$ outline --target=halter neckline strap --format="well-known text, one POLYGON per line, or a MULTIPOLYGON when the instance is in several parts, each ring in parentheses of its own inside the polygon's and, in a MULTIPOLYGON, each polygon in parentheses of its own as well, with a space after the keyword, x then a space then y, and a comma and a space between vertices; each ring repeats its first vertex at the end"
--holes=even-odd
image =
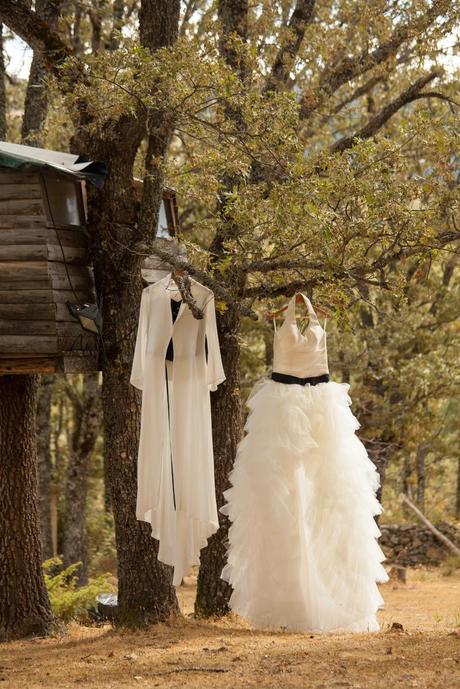
POLYGON ((295 308, 297 295, 300 294, 302 297, 307 308, 308 313, 312 321, 319 323, 319 320, 312 306, 311 302, 305 294, 300 292, 293 295, 289 302, 288 307, 288 316, 290 320, 296 322, 296 317, 295 308))

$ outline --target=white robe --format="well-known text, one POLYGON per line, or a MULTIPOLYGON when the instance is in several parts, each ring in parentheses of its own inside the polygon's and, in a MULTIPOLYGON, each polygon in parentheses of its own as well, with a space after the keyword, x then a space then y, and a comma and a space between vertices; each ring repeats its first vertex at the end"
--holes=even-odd
POLYGON ((196 320, 188 306, 183 302, 173 324, 170 301, 181 299, 170 273, 162 279, 142 290, 138 329, 130 382, 142 391, 142 410, 138 462, 137 519, 151 523, 153 537, 159 540, 159 560, 174 567, 173 585, 179 585, 193 564, 199 564, 199 550, 207 545, 207 539, 219 528, 215 492, 210 400, 209 390, 215 390, 225 378, 221 359, 216 324, 214 294, 207 288, 191 278, 191 290, 197 304, 204 312, 204 319, 196 320), (173 341, 174 362, 166 361, 165 356, 171 336, 173 341), (206 362, 205 337, 207 342, 208 356, 206 362))

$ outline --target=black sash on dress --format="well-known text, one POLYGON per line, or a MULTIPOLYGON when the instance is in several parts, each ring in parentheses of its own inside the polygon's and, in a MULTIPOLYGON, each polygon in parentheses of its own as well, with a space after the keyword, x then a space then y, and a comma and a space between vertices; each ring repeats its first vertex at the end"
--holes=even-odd
POLYGON ((330 379, 329 374, 323 374, 319 376, 302 378, 282 373, 272 372, 271 377, 274 381, 287 384, 312 385, 316 385, 320 383, 324 383, 329 382, 330 379))

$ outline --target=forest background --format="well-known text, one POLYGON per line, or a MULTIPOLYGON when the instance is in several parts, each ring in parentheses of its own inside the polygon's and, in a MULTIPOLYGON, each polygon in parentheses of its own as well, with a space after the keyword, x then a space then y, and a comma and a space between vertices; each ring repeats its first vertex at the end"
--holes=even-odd
MULTIPOLYGON (((413 518, 401 507, 400 492, 406 493, 433 522, 460 520, 459 386, 459 244, 458 55, 459 7, 449 0, 393 2, 312 1, 247 3, 241 0, 171 2, 104 0, 82 2, 1 0, 0 18, 3 22, 0 67, 0 139, 87 154, 108 164, 109 176, 103 191, 89 192, 89 225, 96 278, 104 312, 102 375, 21 377, 0 380, 4 429, 8 403, 20 394, 38 413, 30 413, 24 431, 37 438, 37 454, 30 450, 28 470, 37 460, 42 559, 61 553, 65 566, 81 561, 76 570, 80 585, 107 572, 118 575, 121 616, 133 624, 165 618, 177 605, 168 569, 156 563, 156 545, 133 515, 140 400, 128 384, 141 290, 140 261, 154 250, 161 186, 176 188, 180 214, 178 240, 188 248, 185 269, 216 291, 219 333, 227 380, 212 397, 217 498, 220 505, 244 422, 243 400, 271 363, 273 326, 264 316, 301 289, 327 314, 330 366, 333 379, 350 383, 354 411, 361 424, 359 434, 380 471, 385 524, 413 518), (29 80, 18 78, 8 67, 8 49, 18 36, 34 49, 29 80), (132 193, 134 176, 144 180, 142 200, 132 193)), ((226 613, 229 589, 219 578, 224 559, 227 524, 225 520, 201 558, 196 609, 201 614, 226 613)), ((51 623, 41 601, 39 619, 51 623)))

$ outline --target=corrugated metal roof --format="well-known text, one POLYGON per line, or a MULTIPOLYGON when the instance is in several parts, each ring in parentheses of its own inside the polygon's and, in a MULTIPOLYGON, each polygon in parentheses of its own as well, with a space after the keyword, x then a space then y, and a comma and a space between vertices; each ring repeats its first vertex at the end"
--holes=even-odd
POLYGON ((72 154, 5 142, 0 142, 0 166, 18 169, 35 169, 48 168, 65 175, 87 180, 99 188, 103 186, 107 171, 105 163, 98 161, 89 161, 85 157, 72 154))

